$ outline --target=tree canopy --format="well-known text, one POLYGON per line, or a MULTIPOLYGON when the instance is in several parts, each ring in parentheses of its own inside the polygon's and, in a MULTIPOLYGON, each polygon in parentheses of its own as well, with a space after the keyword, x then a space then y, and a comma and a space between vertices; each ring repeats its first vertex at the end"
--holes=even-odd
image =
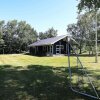
POLYGON ((0 53, 16 53, 20 52, 25 51, 27 50, 27 46, 31 43, 37 40, 37 37, 38 35, 35 29, 33 28, 28 24, 24 21, 17 22, 19 21, 16 20, 10 20, 12 21, 8 21, 6 24, 5 21, 0 21, 0 53))
POLYGON ((91 10, 95 9, 95 10, 100 8, 100 0, 80 0, 78 5, 78 9, 80 12, 84 9, 88 9, 91 10))
POLYGON ((57 29, 56 31, 53 27, 51 28, 50 28, 46 31, 44 33, 42 32, 39 33, 39 39, 44 39, 53 37, 57 36, 57 29))
MULTIPOLYGON (((92 12, 85 12, 84 14, 80 14, 78 17, 77 23, 73 23, 68 25, 67 30, 73 37, 80 45, 79 44, 80 52, 81 54, 82 48, 86 48, 84 49, 86 50, 92 51, 93 54, 93 49, 95 46, 95 36, 96 26, 95 28, 96 24, 95 26, 96 22, 95 18, 96 12, 94 11, 90 11, 92 12)), ((98 34, 100 31, 100 13, 98 13, 97 16, 98 21, 97 24, 97 28, 98 34)), ((100 39, 100 35, 99 33, 98 36, 98 41, 100 39)))

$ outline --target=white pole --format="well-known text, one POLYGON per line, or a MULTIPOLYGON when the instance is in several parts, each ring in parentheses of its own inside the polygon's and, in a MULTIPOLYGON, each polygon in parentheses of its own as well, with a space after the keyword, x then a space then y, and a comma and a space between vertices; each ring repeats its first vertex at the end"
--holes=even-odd
POLYGON ((97 42, 98 42, 97 35, 97 11, 96 13, 96 24, 95 29, 96 27, 96 31, 95 44, 95 48, 96 52, 95 57, 95 62, 98 63, 98 53, 97 42))

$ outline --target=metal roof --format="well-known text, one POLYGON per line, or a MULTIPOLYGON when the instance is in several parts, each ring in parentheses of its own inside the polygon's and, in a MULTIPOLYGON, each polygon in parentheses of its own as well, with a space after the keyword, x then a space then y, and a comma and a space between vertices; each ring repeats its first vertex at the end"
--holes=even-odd
POLYGON ((51 38, 43 39, 44 40, 39 40, 29 45, 29 47, 34 46, 32 47, 37 46, 50 45, 51 45, 62 39, 67 37, 68 36, 70 35, 61 35, 63 36, 59 36, 51 38))

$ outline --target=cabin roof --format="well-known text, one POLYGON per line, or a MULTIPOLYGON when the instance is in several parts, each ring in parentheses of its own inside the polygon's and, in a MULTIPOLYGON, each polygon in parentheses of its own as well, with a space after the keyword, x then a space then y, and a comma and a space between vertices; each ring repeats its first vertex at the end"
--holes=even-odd
MULTIPOLYGON (((59 41, 60 40, 65 38, 69 36, 70 35, 61 35, 63 36, 59 36, 45 39, 41 40, 39 40, 29 45, 29 47, 40 46, 47 45, 51 45, 59 41)), ((71 39, 73 40, 72 37, 71 39)))

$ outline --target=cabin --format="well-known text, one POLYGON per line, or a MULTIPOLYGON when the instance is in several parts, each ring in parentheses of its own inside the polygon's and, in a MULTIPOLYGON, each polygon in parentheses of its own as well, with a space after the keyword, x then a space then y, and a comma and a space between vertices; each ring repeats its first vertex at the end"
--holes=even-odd
MULTIPOLYGON (((28 46, 29 48, 30 54, 40 56, 46 56, 61 55, 67 55, 68 53, 68 36, 70 35, 61 35, 63 36, 59 36, 45 39, 41 40, 39 40, 33 43, 28 46)), ((73 39, 71 38, 71 40, 75 40, 73 39)))

